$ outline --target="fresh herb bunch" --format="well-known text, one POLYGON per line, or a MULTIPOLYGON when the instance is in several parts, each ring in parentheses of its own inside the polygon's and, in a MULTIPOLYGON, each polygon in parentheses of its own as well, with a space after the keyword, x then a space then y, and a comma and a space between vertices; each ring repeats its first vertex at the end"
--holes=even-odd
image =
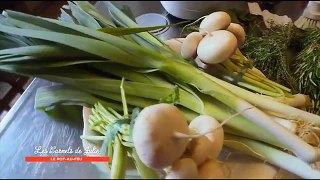
POLYGON ((293 43, 296 36, 296 29, 293 24, 289 24, 285 25, 272 25, 270 29, 267 29, 263 31, 261 36, 254 34, 247 34, 246 40, 241 50, 253 61, 254 66, 261 70, 267 77, 279 83, 292 89, 293 94, 298 92, 297 83, 292 75, 292 63, 294 59, 293 43))
POLYGON ((313 106, 307 110, 316 114, 320 114, 320 30, 315 28, 305 29, 304 35, 302 39, 302 46, 303 50, 298 53, 294 69, 296 69, 295 74, 298 80, 299 90, 302 93, 309 94, 307 95, 311 96, 313 106))
POLYGON ((252 34, 248 33, 244 44, 242 50, 246 56, 253 60, 253 64, 265 74, 269 78, 285 86, 290 87, 293 93, 302 93, 310 96, 312 105, 305 110, 316 114, 320 114, 320 44, 320 29, 312 28, 304 30, 299 29, 292 24, 288 24, 286 25, 272 25, 270 29, 260 30, 263 34, 261 36, 257 35, 259 33, 252 34))

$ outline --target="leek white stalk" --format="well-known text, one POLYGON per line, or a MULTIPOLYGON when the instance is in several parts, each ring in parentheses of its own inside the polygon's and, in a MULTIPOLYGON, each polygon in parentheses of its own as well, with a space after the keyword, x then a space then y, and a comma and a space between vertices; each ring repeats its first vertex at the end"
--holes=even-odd
POLYGON ((320 116, 301 110, 287 105, 282 103, 277 102, 254 93, 250 92, 246 90, 231 84, 214 77, 210 76, 209 77, 222 86, 231 91, 232 91, 236 92, 237 96, 238 96, 259 107, 268 110, 272 111, 277 113, 284 114, 293 119, 297 120, 301 119, 316 125, 320 125, 320 116))
POLYGON ((299 108, 300 107, 306 107, 310 105, 311 103, 310 99, 307 95, 301 94, 294 94, 293 97, 273 97, 262 95, 260 95, 264 97, 275 101, 278 102, 289 105, 290 106, 299 108))

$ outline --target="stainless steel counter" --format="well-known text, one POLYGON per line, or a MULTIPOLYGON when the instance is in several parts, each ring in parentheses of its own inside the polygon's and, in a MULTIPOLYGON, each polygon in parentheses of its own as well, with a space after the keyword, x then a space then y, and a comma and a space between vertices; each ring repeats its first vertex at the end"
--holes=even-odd
MULTIPOLYGON (((52 85, 52 83, 45 80, 35 78, 31 84, 2 121, 0 125, 0 178, 76 178, 98 178, 95 167, 90 163, 69 163, 49 162, 45 163, 39 162, 33 163, 24 161, 26 156, 37 156, 34 152, 36 147, 48 148, 48 149, 54 146, 61 149, 68 149, 68 147, 75 149, 79 147, 83 149, 80 137, 82 130, 81 116, 75 120, 81 123, 65 123, 74 120, 67 119, 69 121, 57 121, 50 117, 44 112, 34 109, 34 102, 36 91, 39 87, 52 85)), ((47 152, 42 155, 49 155, 47 152)))

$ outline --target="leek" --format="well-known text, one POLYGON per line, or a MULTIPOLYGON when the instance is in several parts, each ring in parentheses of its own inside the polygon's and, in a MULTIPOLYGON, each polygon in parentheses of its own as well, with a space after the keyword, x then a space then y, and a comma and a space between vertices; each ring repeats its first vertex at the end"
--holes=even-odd
POLYGON ((298 158, 294 156, 279 150, 272 147, 256 141, 241 137, 232 135, 226 134, 224 144, 229 147, 240 150, 245 153, 255 157, 264 161, 266 161, 274 165, 287 170, 301 177, 308 179, 316 179, 320 177, 320 171, 313 169, 310 165, 298 158))
MULTIPOLYGON (((0 53, 0 69, 7 71, 38 77, 62 83, 85 92, 87 98, 79 99, 83 102, 88 101, 92 104, 95 98, 113 102, 123 100, 119 94, 121 90, 121 78, 129 79, 122 88, 128 96, 128 112, 131 106, 144 107, 152 103, 157 103, 161 100, 173 99, 173 103, 180 107, 191 117, 200 114, 208 114, 221 121, 235 112, 242 112, 238 118, 230 121, 226 124, 231 133, 263 141, 276 146, 287 149, 295 154, 304 161, 313 162, 319 159, 319 151, 273 120, 264 110, 280 113, 290 116, 300 114, 295 118, 299 120, 310 121, 316 125, 320 123, 320 117, 288 106, 258 95, 210 75, 196 68, 185 60, 175 54, 160 41, 148 33, 144 32, 135 34, 136 30, 132 29, 132 35, 128 34, 129 30, 125 32, 124 36, 117 36, 99 31, 85 21, 81 25, 73 23, 28 15, 7 10, 6 18, 11 25, 4 23, 0 25, 0 30, 4 35, 12 34, 18 37, 22 37, 32 40, 32 46, 40 48, 26 48, 30 45, 26 45, 22 48, 18 42, 15 47, 11 45, 1 50, 3 54, 0 53), (46 60, 50 57, 55 57, 53 51, 66 47, 84 56, 80 56, 76 53, 66 57, 56 57, 56 64, 44 65, 46 60), (41 60, 41 52, 44 46, 52 54, 41 60), (44 62, 40 67, 30 65, 36 62, 44 62), (118 72, 111 69, 115 63, 115 68, 125 68, 118 72), (173 93, 177 88, 179 93, 175 99, 173 93), (144 101, 134 102, 140 99, 147 99, 144 101), (252 109, 243 112, 247 107, 252 109), (130 70, 127 73, 124 69, 130 70)), ((138 28, 135 23, 110 4, 113 17, 117 19, 118 23, 132 27, 138 28)), ((260 84, 260 88, 262 87, 270 92, 278 93, 286 89, 266 80, 264 84, 260 84), (267 83, 271 88, 267 88, 267 83)), ((89 12, 73 15, 81 19, 93 14, 94 19, 97 15, 92 7, 84 5, 80 5, 89 12)), ((109 126, 102 126, 93 119, 89 122, 94 124, 95 129, 105 135, 111 131, 109 126)), ((130 146, 129 137, 125 135, 119 139, 123 145, 130 146)), ((255 73, 247 74, 248 81, 262 76, 255 73)), ((78 97, 70 101, 77 103, 78 97)), ((107 147, 107 139, 102 147, 107 147)), ((122 29, 118 29, 119 33, 124 33, 122 29)), ((97 22, 103 21, 101 17, 97 22)), ((113 32, 118 32, 116 27, 113 32)), ((76 10, 71 8, 71 12, 76 10)), ((235 62, 240 59, 235 58, 235 62)), ((228 64, 228 68, 233 66, 228 64)), ((114 106, 120 108, 118 104, 114 106)))

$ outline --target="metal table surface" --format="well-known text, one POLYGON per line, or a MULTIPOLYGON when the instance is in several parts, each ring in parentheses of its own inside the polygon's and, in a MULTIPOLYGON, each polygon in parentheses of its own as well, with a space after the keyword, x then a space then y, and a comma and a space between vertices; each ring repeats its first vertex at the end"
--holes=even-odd
MULTIPOLYGON (((75 149, 79 148, 83 150, 82 143, 80 137, 82 134, 83 127, 82 123, 67 123, 67 121, 58 121, 53 119, 45 113, 39 110, 34 109, 34 101, 36 92, 39 87, 49 86, 53 83, 36 77, 20 98, 8 113, 6 117, 0 122, 0 178, 28 178, 32 179, 39 178, 61 178, 65 179, 70 178, 87 178, 92 179, 103 178, 92 163, 75 163, 47 162, 45 163, 41 162, 31 163, 25 162, 25 156, 35 156, 35 148, 40 147, 44 149, 54 147, 64 149, 70 148, 75 149)), ((169 15, 161 5, 159 1, 121 1, 113 3, 117 5, 128 5, 136 17, 146 13, 156 13, 161 14, 167 17, 171 23, 180 20, 169 15)), ((166 39, 179 36, 179 29, 171 28, 160 36, 160 39, 166 39)), ((98 3, 95 5, 103 14, 104 10, 104 6, 98 3)), ((80 115, 78 121, 82 121, 80 115)))
MULTIPOLYGON (((70 147, 73 149, 80 148, 83 150, 80 137, 83 127, 82 123, 65 123, 68 121, 58 121, 53 119, 44 112, 34 109, 34 100, 36 91, 39 87, 52 85, 51 82, 41 79, 36 78, 33 81, 3 120, 0 126, 0 178, 28 178, 32 179, 37 178, 98 178, 95 167, 90 163, 84 163, 34 162, 25 162, 25 156, 38 156, 35 152, 35 148, 40 147, 49 149, 54 146, 58 149, 67 149, 70 147)), ((44 155, 52 155, 48 153, 43 154, 44 155)))

